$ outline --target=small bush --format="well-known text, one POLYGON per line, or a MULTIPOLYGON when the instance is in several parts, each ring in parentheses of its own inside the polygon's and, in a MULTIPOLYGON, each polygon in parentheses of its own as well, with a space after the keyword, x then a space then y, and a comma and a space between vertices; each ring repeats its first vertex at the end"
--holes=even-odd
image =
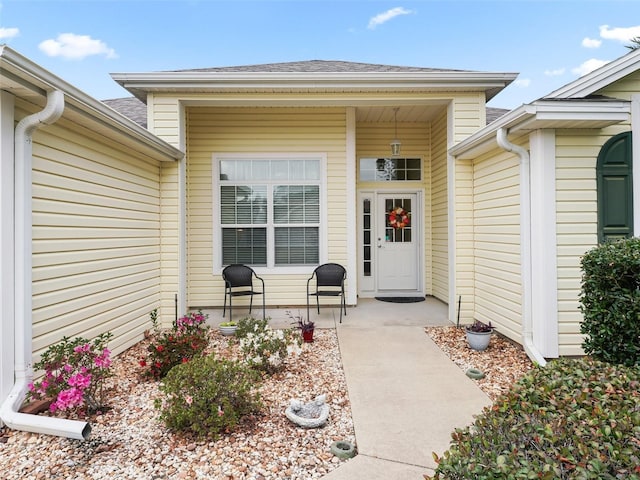
POLYGON ((581 262, 583 273, 580 301, 584 319, 581 325, 581 333, 586 335, 583 345, 585 352, 601 360, 630 366, 640 363, 640 238, 633 238, 599 246, 591 250, 584 255, 581 262))
POLYGON ((301 352, 300 341, 300 336, 295 334, 292 329, 274 330, 268 325, 268 321, 248 317, 239 321, 235 336, 239 338, 240 347, 246 363, 256 369, 271 373, 275 372, 283 368, 287 357, 291 355, 297 355, 301 352))
MULTIPOLYGON (((199 312, 193 312, 178 319, 169 332, 156 332, 156 337, 147 348, 148 353, 145 358, 140 359, 139 364, 144 369, 144 375, 156 379, 162 378, 176 365, 190 361, 193 357, 201 353, 207 346, 209 342, 208 333, 209 327, 205 324, 207 316, 199 312)), ((152 312, 152 322, 154 317, 152 312)))
POLYGON ((160 417, 168 428, 173 430, 188 431, 200 437, 209 436, 215 438, 221 432, 232 429, 244 415, 257 411, 260 407, 259 395, 254 390, 254 385, 258 380, 259 374, 241 363, 225 360, 218 360, 212 355, 206 357, 200 356, 187 363, 178 365, 169 371, 160 386, 160 391, 165 394, 165 400, 155 400, 155 407, 161 411, 160 417))
POLYGON ((45 370, 44 378, 30 384, 27 399, 51 399, 50 410, 54 412, 60 410, 67 410, 87 408, 88 412, 92 413, 106 406, 104 386, 105 380, 112 375, 110 368, 111 364, 110 351, 107 346, 112 334, 108 332, 100 335, 91 341, 78 337, 72 340, 64 336, 62 341, 48 348, 43 354, 40 361, 33 366, 35 370, 45 370))
POLYGON ((533 370, 519 380, 515 386, 477 417, 473 427, 455 430, 450 448, 440 459, 433 479, 454 480, 472 478, 476 480, 497 479, 640 479, 640 370, 588 359, 578 360, 561 359, 533 370))

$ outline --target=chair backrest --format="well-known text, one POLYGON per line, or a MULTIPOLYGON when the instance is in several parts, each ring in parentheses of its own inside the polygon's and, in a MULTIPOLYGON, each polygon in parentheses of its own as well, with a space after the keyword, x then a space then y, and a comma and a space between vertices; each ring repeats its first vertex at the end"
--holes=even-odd
POLYGON ((222 275, 227 286, 232 287, 246 287, 244 286, 252 287, 252 282, 253 270, 248 266, 240 264, 233 264, 223 268, 222 275))
POLYGON ((334 263, 329 263, 318 266, 313 273, 316 275, 317 285, 320 286, 333 286, 337 287, 342 286, 343 282, 346 277, 346 270, 342 265, 334 263))

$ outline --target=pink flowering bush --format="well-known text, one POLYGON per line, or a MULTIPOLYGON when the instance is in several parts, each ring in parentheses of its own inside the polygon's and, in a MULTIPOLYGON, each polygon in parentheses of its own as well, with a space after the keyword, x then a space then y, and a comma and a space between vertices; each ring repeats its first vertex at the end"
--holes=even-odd
POLYGON ((78 337, 72 340, 66 337, 59 343, 50 347, 43 354, 40 361, 33 366, 36 371, 43 370, 45 374, 43 378, 29 385, 28 399, 51 399, 50 410, 54 412, 62 410, 80 409, 85 408, 90 412, 96 412, 105 406, 105 395, 104 386, 105 380, 112 375, 110 368, 111 364, 110 351, 106 346, 113 335, 108 332, 100 335, 91 341, 78 337))
POLYGON ((190 361, 194 356, 202 352, 207 346, 209 342, 208 335, 209 328, 206 324, 207 316, 201 312, 191 312, 175 321, 172 330, 165 332, 159 332, 154 326, 155 338, 147 348, 148 353, 146 357, 139 359, 139 365, 144 369, 143 374, 148 377, 155 379, 163 378, 174 366, 190 361))

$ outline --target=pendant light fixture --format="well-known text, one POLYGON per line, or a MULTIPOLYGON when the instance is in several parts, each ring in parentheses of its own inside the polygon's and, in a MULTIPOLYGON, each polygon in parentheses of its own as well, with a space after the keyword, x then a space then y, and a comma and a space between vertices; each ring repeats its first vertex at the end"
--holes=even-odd
POLYGON ((400 151, 401 143, 398 138, 397 129, 397 113, 399 109, 397 106, 395 109, 394 107, 394 116, 395 134, 394 138, 390 144, 391 148, 391 154, 394 158, 400 155, 400 151))

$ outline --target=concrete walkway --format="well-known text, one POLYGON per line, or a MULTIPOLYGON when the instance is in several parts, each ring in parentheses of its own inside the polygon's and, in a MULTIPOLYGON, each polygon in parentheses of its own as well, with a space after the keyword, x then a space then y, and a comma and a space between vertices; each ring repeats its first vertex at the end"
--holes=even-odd
POLYGON ((490 404, 489 398, 425 335, 423 327, 390 327, 350 328, 345 326, 338 329, 338 334, 351 405, 359 456, 323 478, 330 480, 386 479, 395 480, 422 479, 425 473, 432 473, 436 466, 432 453, 442 454, 448 448, 453 429, 473 423, 473 415, 480 413, 483 407, 490 404))
MULTIPOLYGON (((388 303, 370 299, 361 299, 357 307, 349 308, 342 324, 338 324, 338 308, 323 308, 320 315, 312 310, 310 319, 316 322, 316 328, 336 328, 339 342, 352 410, 358 454, 322 479, 327 480, 422 480, 424 474, 433 474, 436 465, 431 452, 441 455, 448 449, 453 429, 471 424, 474 416, 490 403, 489 398, 435 345, 424 331, 426 325, 449 325, 446 305, 431 297, 424 302, 401 304, 388 303)), ((267 310, 273 326, 287 326, 290 321, 283 310, 267 310)), ((306 316, 306 309, 291 308, 291 313, 306 316)))

